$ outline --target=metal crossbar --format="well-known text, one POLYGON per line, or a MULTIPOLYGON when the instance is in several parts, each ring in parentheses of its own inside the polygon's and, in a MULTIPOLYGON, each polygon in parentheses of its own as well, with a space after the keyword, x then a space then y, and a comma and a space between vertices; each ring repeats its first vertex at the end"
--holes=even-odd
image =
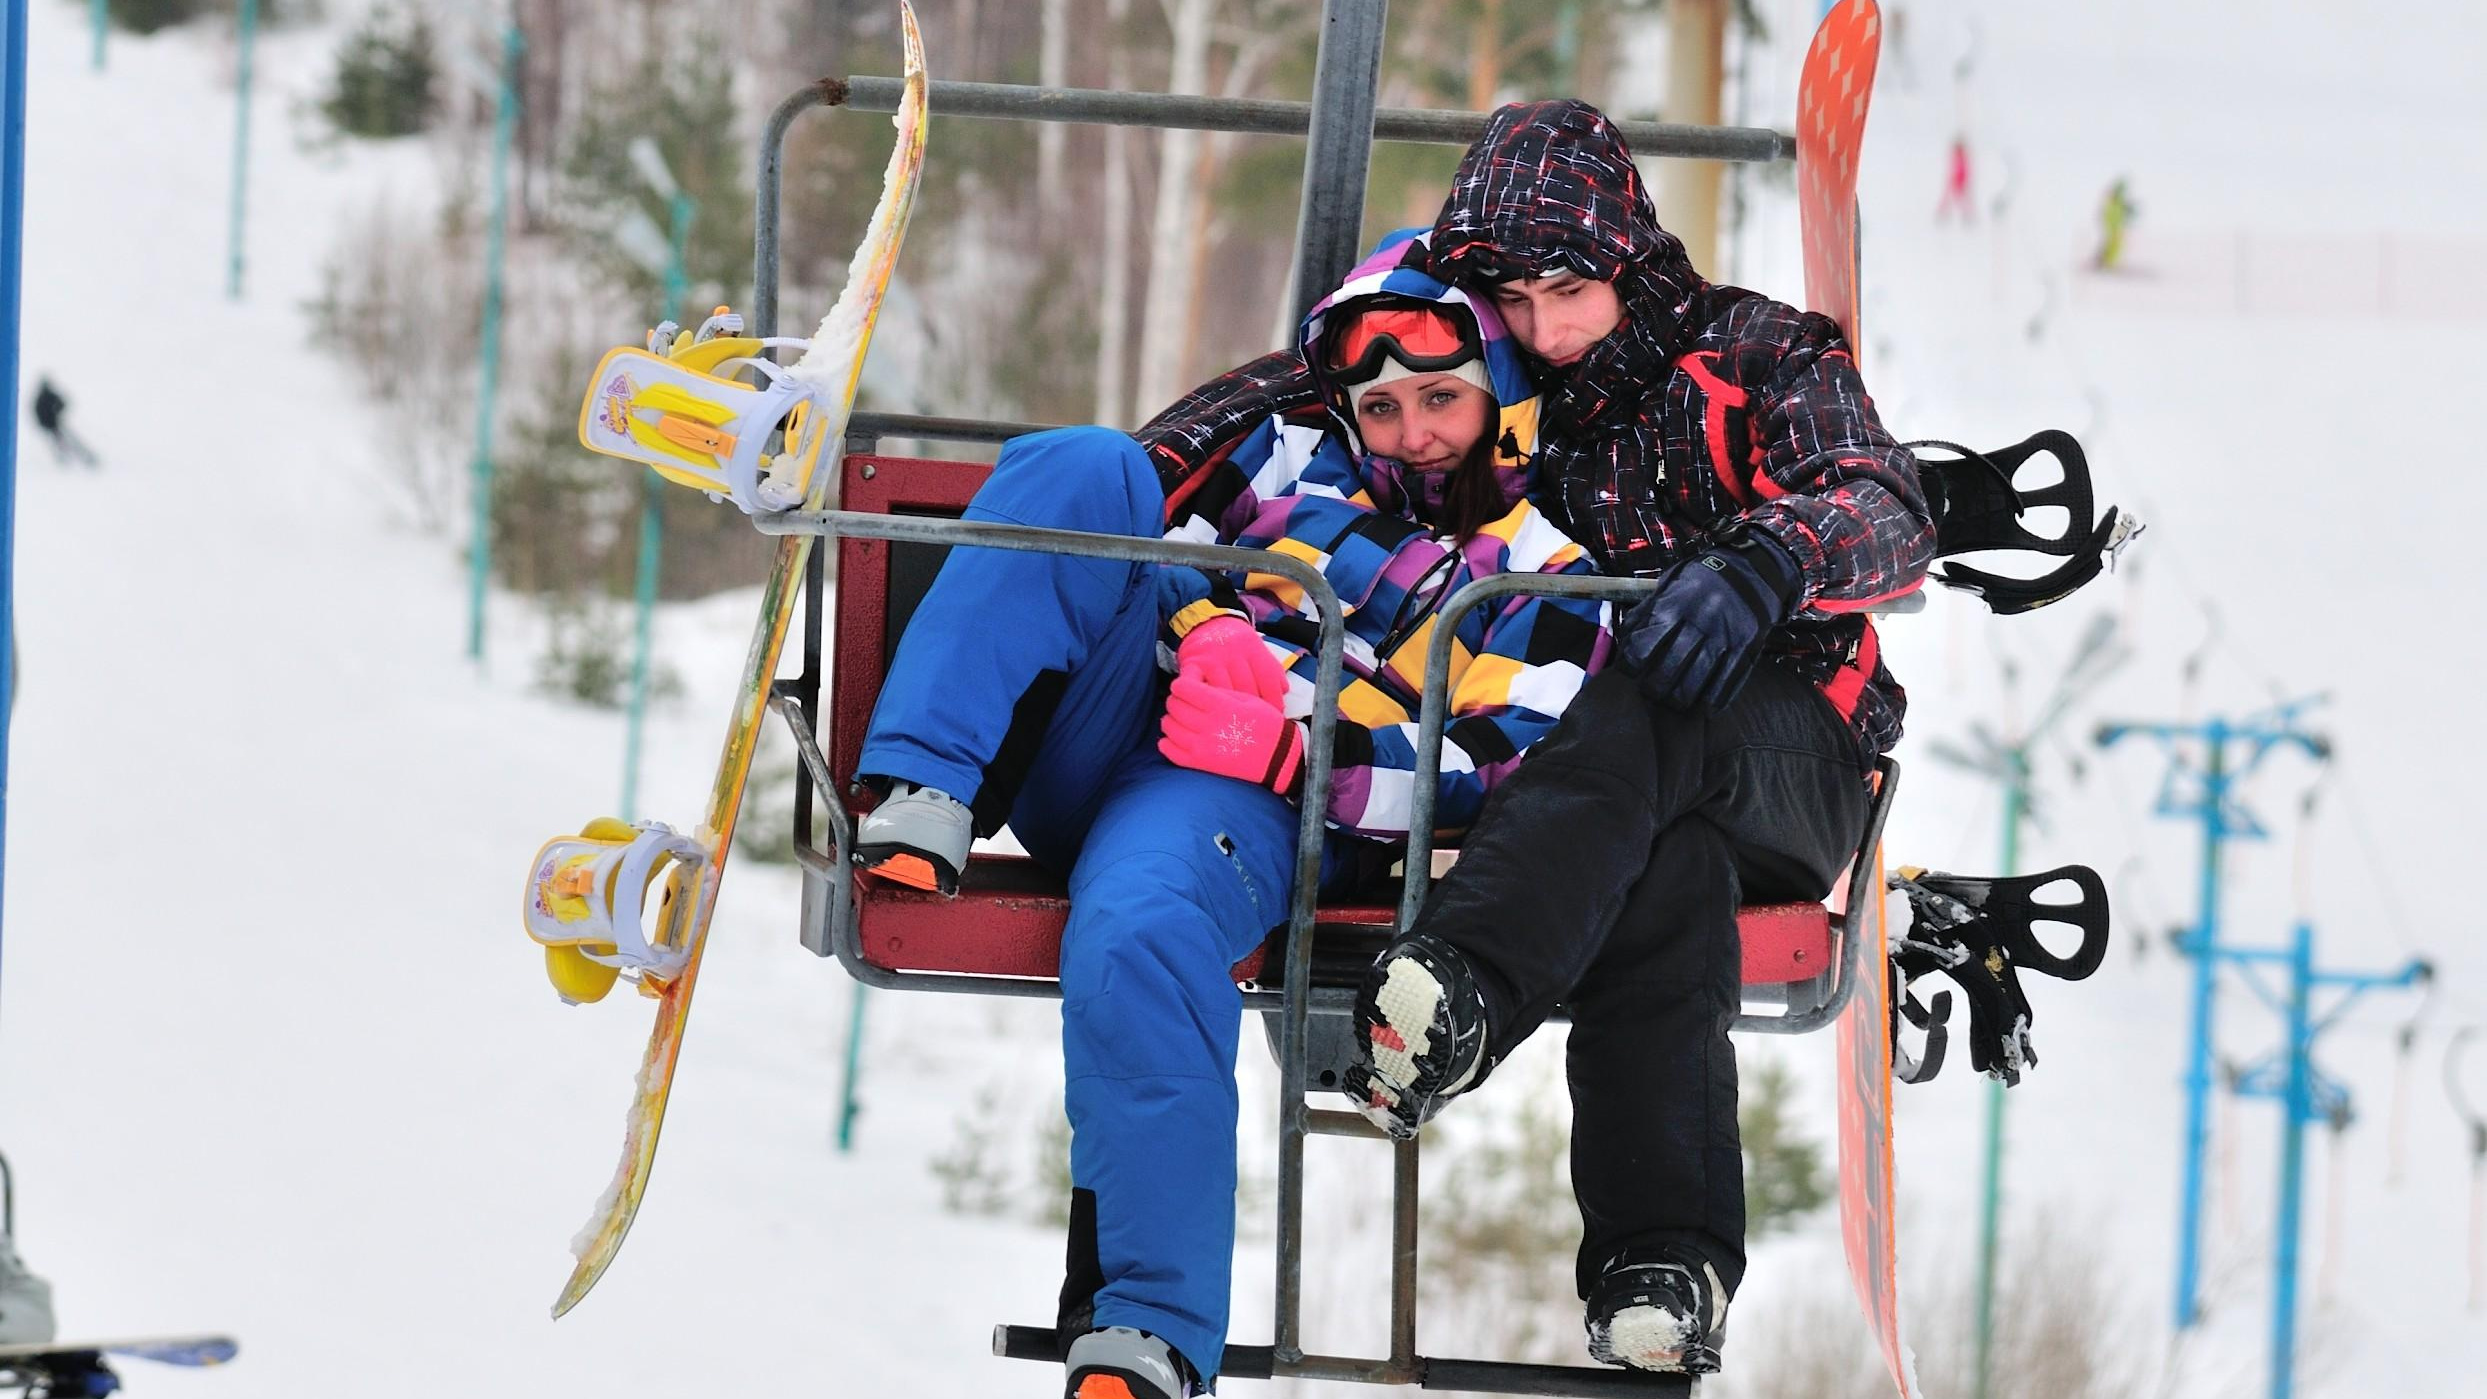
MULTIPOLYGON (((1163 128, 1302 137, 1308 132, 1312 103, 936 80, 929 87, 929 110, 936 115, 1163 128)), ((1637 155, 1763 164, 1795 158, 1795 137, 1767 128, 1717 127, 1623 119, 1614 123, 1637 155)), ((1441 109, 1379 109, 1374 116, 1372 139, 1400 143, 1468 145, 1482 133, 1489 113, 1441 109)), ((856 76, 829 80, 822 99, 859 112, 890 113, 897 109, 902 79, 856 76)))

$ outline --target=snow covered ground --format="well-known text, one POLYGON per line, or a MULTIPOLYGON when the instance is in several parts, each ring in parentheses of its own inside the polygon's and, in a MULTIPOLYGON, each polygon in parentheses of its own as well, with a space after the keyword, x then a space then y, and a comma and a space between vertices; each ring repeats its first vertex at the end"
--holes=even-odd
MULTIPOLYGON (((1051 1393, 1049 1373, 986 1358, 987 1327, 1048 1316, 1061 1243, 1042 1225, 946 1214, 931 1169, 988 1088, 1001 1123, 1033 1132, 1052 1084, 1050 1007, 880 996, 869 1011, 870 1105, 855 1155, 828 1147, 850 986, 794 947, 792 878, 745 864, 729 878, 660 1170, 627 1252, 593 1299, 557 1327, 545 1319, 572 1231, 608 1174, 644 1018, 626 1005, 567 1011, 552 1001, 515 919, 520 867, 539 841, 615 804, 620 721, 529 694, 524 614, 496 599, 491 666, 463 661, 464 571, 453 544, 395 524, 374 424, 345 371, 307 347, 304 314, 334 223, 384 189, 419 198, 438 178, 419 147, 305 148, 292 113, 319 81, 333 34, 277 34, 261 47, 247 300, 223 299, 230 56, 203 33, 114 40, 108 72, 90 73, 80 8, 33 6, 25 363, 64 384, 106 470, 60 472, 33 443, 21 472, 16 596, 23 669, 13 735, 0 1106, 27 1259, 54 1282, 68 1333, 231 1330, 245 1350, 228 1372, 132 1374, 142 1395, 763 1392, 1051 1393)), ((2074 1220, 2115 1262, 2141 1350, 2165 1345, 2188 971, 2153 934, 2191 913, 2195 836, 2145 814, 2160 768, 2150 752, 2088 753, 2077 785, 2062 762, 2096 717, 2197 717, 2320 688, 2342 757, 2307 840, 2305 899, 2327 966, 2382 968, 2423 950, 2446 981, 2408 1081, 2405 1174, 2389 1182, 2394 1029, 2412 1002, 2377 1000, 2323 1042, 2364 1116, 2339 1155, 2311 1158, 2307 1333, 2323 1337, 2307 1394, 2463 1392, 2487 1363, 2487 1334, 2464 1308, 2465 1139, 2435 1086, 2445 1031, 2487 1018, 2487 963, 2452 895, 2477 824, 2458 815, 2487 774, 2474 746, 2437 737, 2474 710, 2479 667, 2438 612, 2470 575, 2465 344, 2479 324, 2353 301, 2261 311, 2132 289, 2173 251, 2231 238, 2487 237, 2486 16, 2459 0, 2413 0, 2400 28, 2336 9, 2120 1, 2049 12, 1895 0, 1908 53, 1888 56, 1866 171, 1868 365, 1895 428, 1986 444, 2054 424, 2082 432, 2108 492, 2153 521, 2132 568, 2072 606, 2005 623, 1948 600, 1887 634, 1916 702, 1894 856, 1959 869, 1992 864, 1995 794, 1925 758, 1924 742, 2031 705, 2094 607, 2129 621, 2139 653, 2045 758, 2048 821, 2028 841, 2028 865, 2084 859, 2112 876, 2126 943, 2092 984, 2036 987, 2043 1068, 2013 1097, 2011 1205, 2074 1220), (2130 285, 2078 274, 2098 193, 2121 173, 2141 204, 2130 285), (1935 226, 1944 147, 1968 132, 1987 209, 1969 228, 1935 226), (2016 702, 1995 681, 1999 653, 2028 677, 2016 702)), ((2210 1212, 2211 1317, 2174 1394, 2259 1392, 2275 1110, 2227 1103, 2210 1212)), ((659 639, 691 693, 651 721, 645 791, 654 814, 686 818, 703 790, 750 601, 732 596, 668 612, 659 639)), ((1971 1224, 1983 1086, 1959 1069, 1901 1099, 1901 1168, 1917 1258, 1956 1258, 1971 1224)), ((2295 801, 2314 769, 2283 754, 2248 791, 2278 839, 2231 850, 2229 937, 2277 943, 2296 908, 2295 801)), ((1756 1322, 1836 1277, 1828 1221, 1763 1255, 1739 1314, 1756 1322)), ((1792 74, 1812 0, 1776 0, 1762 62, 1792 74)), ((1266 1335, 1265 1244, 1243 1245, 1237 1337, 1266 1335)), ((2272 1042, 2272 1017, 2232 990, 2222 1047, 2242 1059, 2272 1042)), ((1786 238, 1742 249, 1738 277, 1792 295, 1786 238)), ((1795 1064, 1827 1105, 1827 1041, 1752 1047, 1795 1064)), ((1317 1265, 1315 1309, 1338 1310, 1345 1271, 1317 1265)))

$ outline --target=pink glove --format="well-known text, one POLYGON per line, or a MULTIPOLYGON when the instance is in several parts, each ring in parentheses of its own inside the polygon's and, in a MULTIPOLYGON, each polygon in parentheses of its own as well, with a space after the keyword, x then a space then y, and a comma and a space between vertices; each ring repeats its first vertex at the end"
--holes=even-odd
POLYGON ((1160 753, 1177 765, 1261 785, 1283 795, 1294 796, 1304 750, 1303 726, 1286 718, 1277 706, 1253 695, 1221 687, 1187 674, 1174 680, 1161 726, 1160 753))
POLYGON ((1250 622, 1223 613, 1192 627, 1180 641, 1177 652, 1179 675, 1198 679, 1225 689, 1256 697, 1274 706, 1283 706, 1287 686, 1283 669, 1250 622))

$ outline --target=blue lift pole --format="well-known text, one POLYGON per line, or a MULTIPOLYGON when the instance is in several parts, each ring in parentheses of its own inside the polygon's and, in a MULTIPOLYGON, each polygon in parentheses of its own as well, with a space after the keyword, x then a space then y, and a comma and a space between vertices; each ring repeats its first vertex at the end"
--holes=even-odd
MULTIPOLYGON (((641 523, 635 585, 635 641, 626 725, 626 748, 621 807, 622 819, 635 820, 652 645, 652 618, 661 564, 663 479, 651 472, 644 475, 641 523)), ((679 323, 687 287, 687 242, 697 206, 692 197, 676 188, 670 198, 669 259, 665 275, 663 320, 679 323)))
POLYGON ((2133 735, 2157 739, 2171 761, 2154 813, 2163 817, 2200 819, 2205 833, 2198 922, 2181 947, 2195 959, 2192 1036, 2185 1079, 2187 1099, 2174 1322, 2181 1331, 2199 1320, 2201 1206, 2216 1003, 2220 881, 2223 846, 2232 839, 2263 839, 2266 833, 2251 813, 2231 796, 2234 785, 2247 777, 2279 746, 2297 746, 2319 761, 2329 756, 2328 741, 2300 727, 2301 712, 2321 700, 2310 696, 2234 723, 2218 716, 2199 724, 2104 724, 2095 737, 2103 749, 2133 735), (2196 773, 2187 757, 2196 743, 2204 755, 2196 773))
POLYGON ((257 0, 240 0, 238 23, 237 108, 230 205, 228 298, 237 300, 242 296, 244 261, 244 235, 252 76, 252 61, 257 23, 257 0))
POLYGON ((2323 1074, 2314 1061, 2315 1039, 2344 1015, 2350 1004, 2367 990, 2408 987, 2432 976, 2430 965, 2418 959, 2389 974, 2326 972, 2315 968, 2312 925, 2300 920, 2286 949, 2217 949, 2218 958, 2238 963, 2247 973, 2247 984, 2285 1020, 2286 1036, 2283 1047, 2235 1075, 2234 1089, 2240 1096, 2272 1098, 2283 1104, 2284 1115, 2275 1234, 2269 1389, 2270 1399, 2291 1399, 2301 1250, 2304 1138, 2306 1125, 2320 1121, 2343 1127, 2352 1117, 2350 1092, 2323 1074), (2291 977, 2285 1000, 2270 993, 2250 972, 2257 963, 2286 966, 2291 977), (2346 992, 2318 1016, 2313 1007, 2314 994, 2324 987, 2346 992))
POLYGON ((0 874, 5 872, 9 721, 14 695, 14 507, 18 448, 17 388, 20 369, 26 65, 28 0, 8 0, 0 28, 6 52, 0 54, 0 874))
POLYGON ((519 65, 524 51, 523 35, 513 8, 504 30, 500 88, 497 97, 491 170, 492 195, 486 235, 486 277, 480 336, 480 363, 475 455, 470 467, 472 500, 468 634, 468 657, 480 664, 485 656, 486 595, 491 563, 491 500, 493 481, 493 432, 501 347, 503 280, 507 211, 507 164, 517 118, 519 65))

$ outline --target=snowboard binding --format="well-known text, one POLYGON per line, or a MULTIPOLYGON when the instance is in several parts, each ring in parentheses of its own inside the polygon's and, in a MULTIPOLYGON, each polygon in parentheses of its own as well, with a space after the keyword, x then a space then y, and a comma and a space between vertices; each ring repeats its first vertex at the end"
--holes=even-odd
POLYGON ((681 971, 689 952, 679 933, 707 887, 706 868, 710 853, 701 843, 654 821, 632 825, 610 817, 591 821, 578 836, 557 837, 540 848, 533 863, 524 910, 525 929, 545 950, 547 973, 562 1001, 571 1005, 600 1001, 627 971, 644 995, 655 996, 681 971), (665 882, 653 941, 642 933, 642 916, 647 893, 661 877, 665 882))
POLYGON ((579 418, 579 439, 589 450, 649 465, 666 479, 732 502, 748 514, 774 513, 801 506, 825 440, 825 415, 814 410, 818 388, 759 355, 766 348, 808 349, 802 338, 747 336, 740 315, 720 306, 690 338, 669 320, 650 333, 645 348, 621 346, 605 354, 591 380, 579 418), (760 376, 757 386, 734 377, 745 370, 760 376))
POLYGON ((2050 429, 1994 453, 1982 453, 1955 443, 1931 439, 1905 444, 1911 448, 1937 448, 1956 454, 1949 458, 1918 456, 1922 482, 1936 522, 1938 559, 1989 551, 2022 552, 2062 558, 2066 561, 2041 576, 2022 580, 1953 562, 1941 565, 1929 575, 1946 586, 1979 596, 1996 615, 2016 615, 2062 600, 2096 577, 2145 528, 2139 520, 2111 505, 2095 522, 2092 477, 2081 446, 2069 433, 2050 429), (2068 513, 2064 533, 2052 538, 2032 533, 2022 522, 2028 509, 2058 507, 2068 513), (2031 458, 2044 454, 2055 458, 2062 474, 2054 483, 2022 490, 2016 483, 2031 458))
POLYGON ((2109 912, 2103 881, 2087 866, 2073 865, 2018 878, 1980 878, 1903 868, 1889 882, 1910 900, 1913 916, 1908 935, 1892 942, 1889 959, 1894 1014, 1890 1027, 1894 1075, 1900 1082, 1923 1083, 1937 1076, 1946 1056, 1951 992, 1935 992, 1930 1006, 1919 1001, 1913 988, 1919 979, 1938 972, 1950 977, 1970 1006, 1970 1057, 1975 1070, 2011 1085, 2038 1062, 2030 1035, 2033 1013, 2019 981, 2022 968, 2072 981, 2084 980, 2100 966, 2108 944, 2109 912), (2069 955, 2056 955, 2037 938, 2035 923, 2062 923, 2080 931, 2081 941, 2069 955), (1924 1034, 1924 1054, 1911 1056, 1899 1041, 1902 1018, 1924 1034), (2077 890, 2071 902, 2039 901, 2039 891, 2069 881, 2077 890))
POLYGON ((69 1350, 31 1357, 0 1359, 0 1392, 14 1391, 23 1399, 103 1399, 122 1390, 121 1381, 99 1352, 69 1350))

